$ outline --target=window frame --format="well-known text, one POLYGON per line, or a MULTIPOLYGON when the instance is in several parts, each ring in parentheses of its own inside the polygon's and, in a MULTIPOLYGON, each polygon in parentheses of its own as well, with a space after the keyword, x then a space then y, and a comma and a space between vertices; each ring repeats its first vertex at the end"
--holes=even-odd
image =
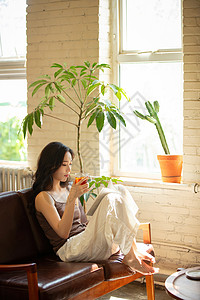
MULTIPOLYGON (((113 55, 112 59, 113 71, 112 78, 115 83, 119 85, 120 83, 120 64, 123 63, 160 62, 183 62, 183 48, 167 49, 159 49, 155 51, 146 51, 124 50, 123 47, 123 37, 124 33, 123 24, 123 18, 125 13, 123 10, 123 1, 126 2, 126 0, 117 0, 112 2, 112 40, 112 45, 113 55)), ((159 174, 154 174, 127 172, 120 171, 119 166, 119 154, 113 157, 110 168, 111 170, 112 176, 119 176, 137 178, 156 179, 160 178, 159 174)), ((117 146, 116 146, 111 143, 111 153, 117 153, 117 147, 119 148, 119 141, 117 146)), ((112 132, 114 138, 119 140, 119 132, 112 132)), ((181 1, 181 17, 182 15, 182 0, 181 1)))
MULTIPOLYGON (((0 79, 1 81, 8 80, 25 80, 27 79, 26 70, 26 53, 21 54, 23 55, 17 54, 13 56, 0 56, 0 79)), ((27 166, 27 161, 16 161, 0 160, 0 166, 8 166, 12 164, 12 166, 19 167, 23 167, 27 166)), ((3 54, 2 46, 1 33, 0 34, 0 53, 3 54)), ((25 4, 26 6, 26 2, 25 0, 25 4)))
POLYGON ((25 64, 26 62, 25 58, 21 58, 17 59, 13 58, 1 58, 0 61, 0 80, 19 79, 26 79, 26 68, 25 64))

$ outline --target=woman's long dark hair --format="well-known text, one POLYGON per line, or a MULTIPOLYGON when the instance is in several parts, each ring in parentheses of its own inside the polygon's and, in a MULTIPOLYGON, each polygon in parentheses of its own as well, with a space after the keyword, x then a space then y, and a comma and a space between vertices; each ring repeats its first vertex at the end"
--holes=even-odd
MULTIPOLYGON (((46 191, 51 190, 51 189, 53 185, 53 178, 52 176, 58 168, 62 165, 64 157, 66 152, 70 153, 72 157, 73 160, 74 158, 74 154, 73 150, 63 144, 59 142, 52 142, 48 144, 47 144, 41 153, 38 160, 37 169, 34 176, 34 182, 33 187, 34 197, 35 197, 42 191, 46 191)), ((68 185, 69 184, 68 179, 66 182, 62 182, 59 184, 63 187, 68 185)))

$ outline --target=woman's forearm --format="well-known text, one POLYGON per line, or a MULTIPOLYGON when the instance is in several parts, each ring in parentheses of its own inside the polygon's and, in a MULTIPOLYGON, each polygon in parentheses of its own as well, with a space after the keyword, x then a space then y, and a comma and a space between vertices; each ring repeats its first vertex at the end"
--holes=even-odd
POLYGON ((66 203, 65 210, 61 219, 59 223, 58 224, 58 233, 60 237, 65 239, 68 238, 72 226, 74 214, 74 210, 76 198, 73 198, 69 195, 66 203))

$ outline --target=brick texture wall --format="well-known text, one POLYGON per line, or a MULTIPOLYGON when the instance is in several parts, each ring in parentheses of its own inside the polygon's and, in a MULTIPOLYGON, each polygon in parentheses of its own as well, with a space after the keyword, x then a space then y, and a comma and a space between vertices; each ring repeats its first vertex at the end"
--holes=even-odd
POLYGON ((200 1, 196 0, 183 0, 183 51, 184 73, 184 150, 184 182, 200 182, 200 1))
MULTIPOLYGON (((103 15, 105 11, 109 8, 107 1, 102 1, 101 7, 98 0, 74 0, 70 1, 46 0, 28 0, 27 17, 27 75, 28 85, 44 74, 54 74, 50 67, 52 63, 65 63, 69 66, 83 64, 84 61, 88 60, 92 63, 103 59, 107 60, 109 45, 105 46, 100 49, 99 44, 103 37, 102 30, 100 37, 99 30, 99 15, 103 15)), ((76 142, 74 137, 76 136, 76 128, 65 123, 45 117, 43 120, 42 130, 35 128, 32 136, 28 138, 28 161, 32 168, 34 168, 38 154, 45 145, 52 141, 59 140, 76 151, 76 142)), ((99 144, 98 135, 95 127, 91 126, 89 130, 83 127, 82 134, 82 153, 85 164, 85 171, 98 175, 99 173, 99 144)), ((54 115, 59 118, 64 118, 70 121, 76 121, 76 115, 65 109, 58 103, 55 110, 54 115)), ((28 96, 28 112, 31 112, 36 105, 38 100, 43 95, 41 91, 32 98, 30 90, 28 96)), ((77 158, 74 163, 74 172, 79 169, 77 158)))
MULTIPOLYGON (((61 63, 65 62, 69 65, 82 64, 86 60, 110 63, 112 56, 110 44, 111 33, 110 22, 110 0, 104 0, 28 0, 27 17, 27 78, 29 84, 39 76, 49 72, 49 66, 55 62, 61 63)), ((169 269, 176 271, 176 267, 186 267, 199 264, 200 244, 200 198, 199 193, 195 194, 191 188, 173 188, 169 185, 161 188, 128 186, 139 208, 138 219, 142 222, 151 222, 152 228, 152 241, 154 245, 159 266, 163 272, 169 269)), ((183 0, 183 34, 184 90, 184 162, 183 175, 185 183, 200 182, 200 53, 200 1, 190 0, 183 0)), ((53 140, 59 140, 76 150, 75 133, 74 128, 53 120, 45 118, 42 130, 35 128, 32 136, 28 138, 28 153, 29 165, 34 169, 38 154, 47 143, 53 140)), ((82 144, 84 160, 88 167, 87 171, 93 174, 99 174, 99 141, 97 132, 94 126, 89 131, 84 128, 82 134, 83 140, 82 144)), ((72 114, 65 111, 59 104, 56 109, 56 116, 63 117, 73 120, 72 114)), ((29 91, 28 96, 28 111, 32 110, 41 95, 32 98, 29 91)), ((106 80, 110 79, 110 75, 107 71, 104 77, 99 77, 106 80)))

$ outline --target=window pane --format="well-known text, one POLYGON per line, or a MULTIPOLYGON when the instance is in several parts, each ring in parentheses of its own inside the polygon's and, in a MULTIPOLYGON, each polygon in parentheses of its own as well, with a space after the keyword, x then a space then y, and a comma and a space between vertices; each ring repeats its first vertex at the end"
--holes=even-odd
POLYGON ((144 114, 147 113, 145 105, 145 101, 158 101, 160 105, 159 117, 164 130, 171 154, 182 154, 182 118, 183 114, 182 109, 182 63, 178 62, 174 63, 133 63, 120 65, 120 84, 131 98, 131 102, 120 103, 127 125, 126 129, 121 125, 120 132, 120 144, 119 159, 121 172, 128 172, 147 173, 160 172, 156 155, 164 153, 154 124, 138 118, 133 114, 133 110, 137 110, 144 114))
POLYGON ((21 56, 25 57, 26 49, 26 0, 0 0, 0 57, 17 57, 21 56))
POLYGON ((18 80, 0 80, 0 88, 1 92, 0 97, 0 142, 1 146, 0 153, 0 160, 26 160, 26 142, 24 141, 22 133, 19 136, 18 133, 23 117, 27 114, 27 108, 26 104, 27 94, 26 90, 27 82, 23 79, 18 80))
POLYGON ((181 48, 181 0, 124 0, 123 3, 123 46, 123 50, 156 50, 160 49, 181 48))

